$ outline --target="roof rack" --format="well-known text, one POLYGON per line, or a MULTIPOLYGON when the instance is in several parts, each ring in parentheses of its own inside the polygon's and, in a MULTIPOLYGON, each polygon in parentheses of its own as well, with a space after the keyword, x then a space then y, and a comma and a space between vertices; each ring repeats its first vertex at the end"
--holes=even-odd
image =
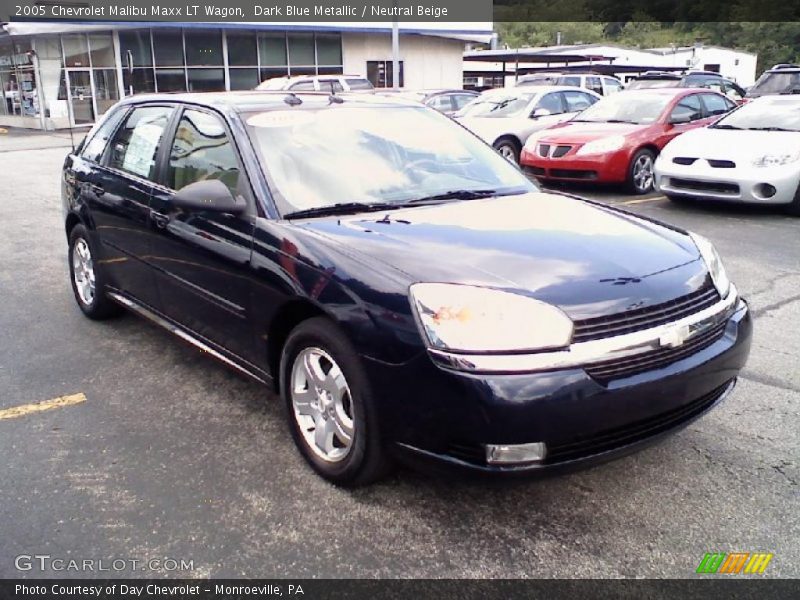
POLYGON ((770 68, 772 70, 791 69, 795 69, 800 68, 800 65, 789 63, 779 63, 770 68))

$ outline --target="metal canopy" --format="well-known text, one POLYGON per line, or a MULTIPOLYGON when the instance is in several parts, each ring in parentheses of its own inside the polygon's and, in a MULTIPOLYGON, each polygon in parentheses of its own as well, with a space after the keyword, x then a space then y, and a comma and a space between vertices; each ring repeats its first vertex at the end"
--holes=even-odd
POLYGON ((614 58, 601 55, 585 54, 561 54, 539 49, 523 49, 510 50, 493 50, 469 51, 464 53, 464 61, 489 62, 538 63, 560 63, 606 61, 612 61, 614 58))

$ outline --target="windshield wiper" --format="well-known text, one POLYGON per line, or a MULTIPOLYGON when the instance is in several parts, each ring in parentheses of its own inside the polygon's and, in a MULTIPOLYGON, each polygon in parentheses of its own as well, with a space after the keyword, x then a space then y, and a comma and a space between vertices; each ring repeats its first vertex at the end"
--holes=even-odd
POLYGON ((377 211, 397 208, 398 204, 388 203, 370 203, 346 202, 300 210, 288 213, 283 216, 286 219, 338 215, 345 214, 353 214, 363 212, 377 211))
POLYGON ((617 119, 609 119, 604 122, 608 123, 621 124, 619 123, 626 124, 638 124, 637 122, 629 120, 617 119))
POLYGON ((747 130, 758 131, 768 131, 789 132, 797 132, 797 130, 788 129, 780 127, 770 126, 772 127, 751 127, 747 130))
POLYGON ((731 130, 742 130, 742 128, 737 126, 726 124, 714 124, 716 125, 711 125, 710 128, 724 129, 731 130))
POLYGON ((497 195, 507 195, 509 192, 498 193, 497 190, 489 189, 480 189, 476 190, 462 189, 456 189, 437 194, 413 199, 405 202, 402 204, 417 204, 427 202, 434 202, 442 200, 456 199, 465 200, 478 199, 485 198, 497 195))

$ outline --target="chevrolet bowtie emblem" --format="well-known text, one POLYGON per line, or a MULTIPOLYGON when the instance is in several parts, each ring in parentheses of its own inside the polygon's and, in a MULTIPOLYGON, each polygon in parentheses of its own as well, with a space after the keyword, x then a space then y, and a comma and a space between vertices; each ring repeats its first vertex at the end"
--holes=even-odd
POLYGON ((673 348, 681 345, 691 336, 691 330, 689 325, 672 327, 659 337, 659 344, 663 347, 673 348))

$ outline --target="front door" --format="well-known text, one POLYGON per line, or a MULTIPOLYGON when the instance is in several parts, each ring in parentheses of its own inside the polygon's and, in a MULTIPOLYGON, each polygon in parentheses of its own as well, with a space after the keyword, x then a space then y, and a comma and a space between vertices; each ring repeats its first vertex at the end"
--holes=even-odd
POLYGON ((137 106, 130 111, 111 139, 98 167, 94 169, 83 184, 84 195, 90 207, 97 234, 103 244, 106 261, 104 267, 109 273, 113 286, 153 308, 159 305, 154 275, 146 262, 151 238, 149 203, 158 173, 159 157, 162 141, 175 108, 171 106, 137 106))
POLYGON ((156 273, 163 313, 204 339, 252 363, 256 363, 259 357, 252 328, 249 323, 251 280, 250 266, 254 221, 254 204, 246 175, 240 166, 240 160, 223 119, 217 113, 187 107, 179 119, 166 161, 162 186, 155 190, 151 200, 151 213, 153 232, 149 259, 156 273), (171 199, 176 191, 196 181, 218 179, 227 185, 233 195, 243 196, 251 209, 238 215, 201 210, 186 210, 175 207, 171 199))
POLYGON ((73 125, 78 125, 93 124, 95 121, 95 110, 92 89, 91 74, 91 70, 73 70, 67 72, 70 103, 73 125))

